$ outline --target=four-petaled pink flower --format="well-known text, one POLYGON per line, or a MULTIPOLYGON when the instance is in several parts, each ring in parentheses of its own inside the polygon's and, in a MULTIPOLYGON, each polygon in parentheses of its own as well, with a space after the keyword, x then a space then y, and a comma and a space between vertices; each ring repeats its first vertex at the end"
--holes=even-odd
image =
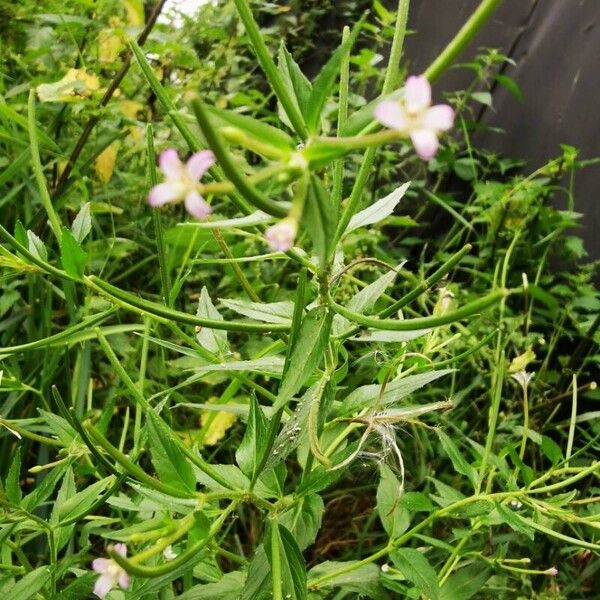
POLYGON ((410 136, 418 155, 425 160, 430 160, 435 154, 438 148, 438 133, 451 129, 454 119, 454 111, 449 105, 443 104, 431 106, 431 87, 424 75, 407 77, 404 92, 404 96, 401 101, 387 100, 382 102, 375 107, 374 115, 377 120, 386 127, 396 130, 405 135, 410 136))
POLYGON ((148 198, 149 204, 154 207, 183 200, 187 211, 194 217, 198 219, 205 219, 211 214, 212 210, 210 206, 199 193, 198 186, 200 179, 215 162, 215 157, 210 150, 201 151, 192 155, 185 165, 181 162, 175 149, 169 149, 162 152, 159 158, 159 166, 165 177, 166 181, 153 187, 150 191, 148 198))
MULTIPOLYGON (((92 569, 100 575, 95 584, 93 592, 95 595, 102 599, 114 588, 119 587, 123 589, 128 589, 130 582, 130 578, 126 571, 112 559, 102 558, 97 558, 92 563, 92 569)), ((114 550, 123 557, 127 556, 127 549, 126 544, 119 543, 114 546, 114 550)))
POLYGON ((270 248, 276 251, 286 252, 291 249, 295 240, 297 232, 297 222, 291 218, 286 218, 268 228, 265 233, 265 237, 270 248))

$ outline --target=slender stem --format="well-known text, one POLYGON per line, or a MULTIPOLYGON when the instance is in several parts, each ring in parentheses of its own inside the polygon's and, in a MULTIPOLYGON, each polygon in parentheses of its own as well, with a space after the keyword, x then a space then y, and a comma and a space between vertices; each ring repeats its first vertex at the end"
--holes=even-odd
POLYGON ((38 141, 37 136, 37 130, 35 104, 35 91, 32 87, 29 94, 28 105, 28 122, 30 145, 32 165, 41 200, 49 220, 51 228, 57 240, 60 242, 62 235, 62 228, 60 220, 56 213, 46 185, 46 180, 43 173, 43 169, 40 158, 38 141))
POLYGON ((501 3, 501 0, 483 0, 471 16, 459 31, 442 52, 426 70, 425 75, 430 82, 434 82, 454 61, 474 37, 491 16, 501 3))
POLYGON ((272 529, 271 536, 271 566, 272 578, 273 600, 282 600, 283 596, 282 587, 281 552, 280 545, 280 536, 277 521, 273 520, 271 524, 272 529))
MULTIPOLYGON (((365 153, 350 196, 338 223, 331 248, 332 254, 357 209, 363 195, 363 191, 371 172, 377 149, 371 146, 365 153)), ((408 16, 409 0, 399 0, 394 36, 392 44, 392 55, 388 64, 382 92, 383 96, 392 92, 394 80, 398 77, 399 61, 405 36, 408 16)))
POLYGON ((330 304, 335 311, 346 318, 362 325, 382 330, 399 331, 412 331, 445 325, 476 314, 505 298, 509 294, 508 290, 501 288, 479 299, 469 303, 456 310, 438 316, 422 317, 404 320, 384 319, 366 316, 349 310, 329 297, 330 304))
POLYGON ((568 461, 572 453, 577 415, 577 403, 578 397, 577 376, 574 372, 572 380, 572 406, 567 443, 565 454, 567 461, 565 464, 568 468, 568 461))
MULTIPOLYGON (((340 74, 338 108, 337 131, 338 137, 344 129, 347 120, 348 110, 349 67, 349 53, 343 57, 340 69, 340 74)), ((339 212, 340 205, 342 197, 343 181, 344 160, 341 158, 335 162, 333 170, 333 180, 332 185, 331 200, 335 210, 339 212)), ((342 35, 342 45, 346 42, 350 33, 349 27, 345 26, 342 35)))
MULTIPOLYGON (((170 274, 168 268, 160 211, 152 210, 153 217, 159 267, 161 282, 163 301, 166 305, 169 305, 169 301, 171 286, 170 274)), ((151 187, 156 185, 158 182, 156 166, 156 157, 153 139, 153 129, 150 123, 146 130, 146 135, 148 159, 148 180, 151 187)))
POLYGON ((528 386, 526 383, 523 388, 523 428, 521 444, 519 452, 519 457, 521 460, 524 458, 526 446, 527 441, 529 432, 529 407, 528 386))

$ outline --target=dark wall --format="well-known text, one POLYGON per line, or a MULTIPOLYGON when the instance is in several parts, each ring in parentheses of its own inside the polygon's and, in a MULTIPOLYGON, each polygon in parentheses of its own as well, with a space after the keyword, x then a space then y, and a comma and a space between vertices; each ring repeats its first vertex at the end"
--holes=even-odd
MULTIPOLYGON (((504 71, 519 84, 525 100, 521 104, 501 86, 493 90, 493 109, 482 112, 481 120, 486 124, 504 129, 506 133, 480 132, 475 138, 476 144, 511 157, 527 159, 529 170, 560 154, 560 143, 570 144, 580 149, 582 158, 600 157, 600 0, 505 0, 460 60, 465 60, 483 46, 497 48, 515 61, 517 65, 504 71)), ((479 0, 412 0, 409 18, 409 28, 417 33, 407 38, 405 48, 412 72, 422 72, 444 47, 477 6, 479 0)), ((577 173, 575 191, 576 210, 585 214, 583 235, 590 258, 600 259, 600 164, 583 170, 577 173)), ((460 89, 469 79, 469 75, 452 69, 442 76, 436 86, 438 90, 460 89)), ((396 3, 388 1, 390 8, 396 3)))

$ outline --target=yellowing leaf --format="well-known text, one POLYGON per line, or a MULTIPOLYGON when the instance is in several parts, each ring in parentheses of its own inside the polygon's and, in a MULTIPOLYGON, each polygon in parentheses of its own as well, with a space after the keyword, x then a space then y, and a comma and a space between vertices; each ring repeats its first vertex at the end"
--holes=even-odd
POLYGON ((97 175, 100 181, 105 184, 109 182, 113 174, 119 147, 119 142, 114 142, 99 154, 95 161, 94 166, 97 175))
POLYGON ((115 33, 112 29, 102 29, 98 35, 99 59, 102 64, 115 62, 124 46, 123 42, 120 36, 115 33))
POLYGON ((236 415, 228 412, 217 412, 216 414, 212 411, 204 411, 202 414, 202 423, 207 425, 207 429, 203 441, 204 446, 214 446, 224 437, 226 432, 232 427, 236 420, 236 415))
POLYGON ((87 73, 86 69, 70 69, 62 79, 56 82, 38 85, 36 89, 39 98, 41 102, 74 102, 82 100, 88 97, 100 87, 99 80, 95 75, 87 73))
POLYGON ((130 100, 122 100, 119 104, 123 115, 134 120, 137 116, 138 112, 143 110, 144 106, 141 102, 130 100))
POLYGON ((123 4, 126 11, 127 19, 127 23, 132 26, 140 26, 144 25, 144 13, 143 0, 124 0, 123 4))
POLYGON ((514 358, 511 363, 508 369, 508 373, 516 373, 521 371, 525 371, 527 366, 536 359, 536 355, 530 347, 529 347, 526 352, 514 358))

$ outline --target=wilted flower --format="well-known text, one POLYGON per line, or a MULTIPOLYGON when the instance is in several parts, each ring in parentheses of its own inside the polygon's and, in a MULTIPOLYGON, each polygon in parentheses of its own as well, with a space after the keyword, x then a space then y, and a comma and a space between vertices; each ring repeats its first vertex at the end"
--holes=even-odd
POLYGON ((177 554, 173 551, 172 545, 168 545, 163 551, 163 556, 165 560, 170 561, 176 558, 177 554))
POLYGON ((511 375, 512 378, 520 384, 523 390, 526 390, 531 380, 535 374, 535 372, 530 373, 523 370, 518 372, 511 375))
POLYGON ((557 576, 559 571, 558 570, 557 568, 553 566, 545 571, 546 574, 552 576, 557 576))
POLYGON ((387 100, 382 102, 375 107, 374 115, 377 120, 386 127, 399 131, 401 134, 410 136, 418 155, 425 160, 430 160, 435 154, 438 148, 438 133, 451 129, 454 119, 454 111, 449 105, 443 104, 431 106, 431 86, 424 75, 407 77, 404 92, 404 96, 401 101, 387 100))
POLYGON ((150 191, 148 198, 149 204, 154 207, 183 200, 187 211, 196 218, 205 219, 211 214, 212 210, 210 206, 199 193, 198 189, 200 179, 215 162, 215 157, 210 150, 201 151, 192 155, 184 166, 180 160, 175 149, 169 149, 162 152, 159 158, 159 167, 165 177, 166 181, 153 187, 150 191))
MULTIPOLYGON (((94 594, 100 598, 104 598, 113 588, 119 587, 123 589, 128 589, 130 582, 130 578, 126 571, 112 559, 102 558, 97 558, 92 563, 92 569, 101 575, 97 580, 93 590, 94 594)), ((114 546, 114 550, 124 558, 127 554, 127 549, 126 544, 119 543, 114 546)))
POLYGON ((293 219, 288 217, 273 225, 266 230, 265 235, 268 244, 273 250, 285 252, 292 248, 297 232, 297 222, 293 219))

